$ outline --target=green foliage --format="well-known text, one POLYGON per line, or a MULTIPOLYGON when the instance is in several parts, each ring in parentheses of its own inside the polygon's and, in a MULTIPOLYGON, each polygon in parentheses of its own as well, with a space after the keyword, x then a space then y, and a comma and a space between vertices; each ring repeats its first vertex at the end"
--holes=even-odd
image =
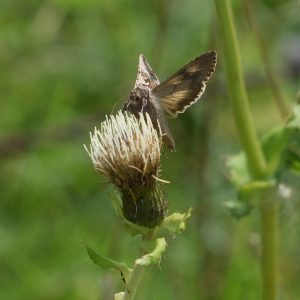
POLYGON ((172 234, 180 233, 181 231, 186 229, 186 220, 191 217, 192 208, 190 208, 187 212, 183 214, 177 212, 170 215, 165 218, 162 224, 159 229, 160 230, 166 229, 172 234))
POLYGON ((164 238, 159 238, 157 239, 156 240, 156 245, 153 251, 144 255, 140 258, 138 258, 135 262, 135 264, 143 266, 147 266, 153 264, 159 264, 161 260, 161 258, 166 249, 167 245, 167 244, 164 238))
POLYGON ((300 139, 300 125, 299 110, 300 106, 299 104, 294 107, 292 115, 286 123, 270 130, 270 131, 262 137, 262 148, 268 164, 268 169, 269 179, 258 181, 252 179, 246 159, 245 155, 243 152, 233 156, 227 160, 227 167, 229 170, 229 177, 237 192, 237 200, 230 201, 226 202, 226 206, 231 210, 232 214, 238 218, 248 214, 256 203, 255 201, 264 190, 278 186, 281 182, 280 174, 281 174, 289 170, 299 171, 300 159, 299 151, 300 139))

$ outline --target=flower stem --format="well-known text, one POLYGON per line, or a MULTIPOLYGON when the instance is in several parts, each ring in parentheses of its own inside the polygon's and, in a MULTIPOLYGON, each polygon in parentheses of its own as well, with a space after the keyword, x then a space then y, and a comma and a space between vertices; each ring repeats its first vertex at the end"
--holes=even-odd
MULTIPOLYGON (((125 291, 123 300, 133 300, 135 296, 137 288, 143 272, 143 271, 145 267, 146 266, 135 263, 135 264, 133 268, 131 276, 129 280, 126 285, 126 291, 125 291)), ((153 240, 155 237, 156 233, 156 229, 153 229, 147 234, 142 238, 145 240, 153 240)), ((145 253, 145 251, 141 248, 140 247, 139 253, 139 257, 142 257, 145 253)))
POLYGON ((130 300, 134 299, 137 287, 139 283, 141 276, 143 272, 144 266, 138 265, 136 263, 133 269, 131 277, 127 285, 126 291, 123 299, 126 300, 130 300))
MULTIPOLYGON (((245 82, 242 73, 242 69, 238 44, 234 24, 234 20, 230 0, 215 0, 215 3, 223 46, 223 51, 226 69, 229 93, 236 125, 238 129, 240 139, 247 157, 249 168, 253 178, 263 178, 268 176, 267 164, 258 139, 255 128, 246 91, 245 82)), ((261 216, 262 254, 261 259, 263 286, 262 300, 276 300, 278 297, 277 292, 277 247, 278 241, 277 237, 278 233, 278 205, 275 198, 270 197, 270 191, 261 199, 261 216)))

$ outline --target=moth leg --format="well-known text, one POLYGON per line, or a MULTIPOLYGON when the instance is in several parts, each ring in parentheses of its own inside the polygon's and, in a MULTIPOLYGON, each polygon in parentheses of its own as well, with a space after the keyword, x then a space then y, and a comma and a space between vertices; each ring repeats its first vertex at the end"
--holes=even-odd
POLYGON ((141 110, 142 114, 145 107, 146 107, 148 102, 147 99, 143 98, 142 101, 142 105, 141 110))

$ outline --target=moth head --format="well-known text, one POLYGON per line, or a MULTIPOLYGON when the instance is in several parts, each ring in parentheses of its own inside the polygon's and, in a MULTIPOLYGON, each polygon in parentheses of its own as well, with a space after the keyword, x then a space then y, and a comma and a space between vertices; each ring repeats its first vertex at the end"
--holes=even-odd
POLYGON ((149 86, 142 84, 140 84, 131 91, 130 96, 130 100, 133 101, 142 101, 143 99, 148 100, 150 96, 150 90, 149 86))

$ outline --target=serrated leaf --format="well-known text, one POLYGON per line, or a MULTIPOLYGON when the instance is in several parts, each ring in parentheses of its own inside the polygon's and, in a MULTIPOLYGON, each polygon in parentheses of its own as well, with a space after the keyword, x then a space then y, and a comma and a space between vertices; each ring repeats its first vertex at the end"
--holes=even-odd
POLYGON ((120 271, 121 275, 125 281, 126 282, 128 282, 131 273, 131 269, 123 262, 118 262, 114 260, 108 258, 101 255, 87 245, 85 245, 88 254, 91 260, 97 265, 104 269, 115 269, 119 271, 120 271))
POLYGON ((191 216, 192 208, 190 208, 187 212, 183 214, 181 213, 174 213, 166 217, 160 227, 162 228, 166 228, 169 232, 173 233, 173 234, 181 232, 183 230, 185 230, 186 226, 186 220, 191 216))
POLYGON ((167 245, 167 244, 164 238, 158 238, 156 241, 156 245, 153 251, 152 252, 145 255, 135 261, 135 263, 136 265, 147 266, 151 264, 156 264, 160 263, 162 254, 165 252, 167 245))

